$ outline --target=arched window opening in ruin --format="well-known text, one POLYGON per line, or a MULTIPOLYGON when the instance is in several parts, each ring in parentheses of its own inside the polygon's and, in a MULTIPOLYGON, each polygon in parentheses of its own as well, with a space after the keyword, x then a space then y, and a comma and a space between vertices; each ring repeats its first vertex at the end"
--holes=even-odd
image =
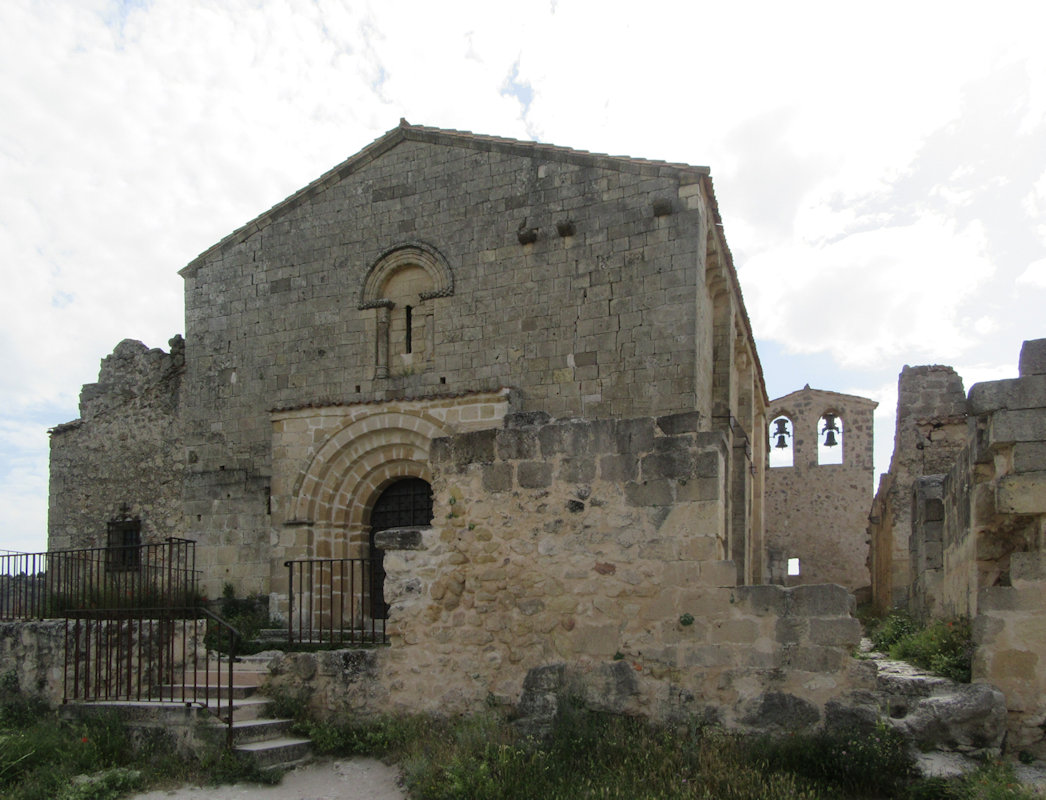
POLYGON ((412 355, 413 349, 412 335, 413 331, 413 307, 408 304, 405 308, 405 324, 406 328, 405 333, 405 352, 412 355))
POLYGON ((829 411, 824 413, 818 423, 817 433, 818 449, 818 465, 843 464, 843 420, 837 413, 829 411))
POLYGON ((410 477, 397 480, 384 489, 375 502, 370 515, 370 551, 371 569, 370 596, 372 617, 376 619, 387 618, 388 606, 385 602, 383 591, 385 572, 383 563, 384 551, 375 545, 375 536, 378 532, 393 528, 427 526, 431 524, 433 513, 433 503, 431 487, 424 479, 410 477))
POLYGON ((771 421, 769 428, 769 464, 770 468, 783 467, 792 467, 794 463, 794 425, 788 417, 781 415, 771 421))
POLYGON ((787 558, 787 575, 791 577, 798 576, 800 575, 800 559, 797 557, 787 558))

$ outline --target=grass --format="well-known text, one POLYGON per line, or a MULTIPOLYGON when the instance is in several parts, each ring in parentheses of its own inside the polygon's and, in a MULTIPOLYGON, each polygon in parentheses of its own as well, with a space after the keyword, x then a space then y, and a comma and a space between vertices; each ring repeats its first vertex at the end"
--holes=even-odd
POLYGON ((959 618, 947 620, 934 620, 922 626, 905 612, 896 611, 872 626, 870 637, 876 649, 888 652, 892 658, 904 660, 957 682, 969 683, 971 679, 971 664, 973 649, 969 619, 959 618))
MULTIPOLYGON (((369 755, 397 762, 413 800, 529 800, 536 797, 560 800, 839 800, 863 798, 910 800, 1030 800, 1037 796, 1016 782, 1011 765, 991 763, 959 780, 915 779, 911 757, 898 735, 885 726, 871 734, 831 733, 797 734, 785 737, 745 736, 704 725, 654 725, 637 718, 592 713, 573 708, 564 713, 546 740, 528 739, 496 712, 449 720, 420 716, 384 717, 339 724, 320 723, 300 716, 296 729, 313 737, 317 753, 338 756, 369 755)), ((180 784, 272 780, 227 754, 202 762, 186 762, 162 751, 133 753, 124 728, 113 718, 74 724, 61 721, 53 712, 16 696, 3 698, 4 679, 0 681, 0 797, 16 800, 112 800, 143 789, 180 784)))
POLYGON ((133 749, 125 726, 114 716, 76 722, 66 721, 41 702, 24 697, 17 691, 17 680, 12 672, 0 677, 0 796, 6 800, 113 800, 147 788, 188 783, 215 784, 247 780, 271 782, 280 778, 225 754, 201 761, 180 758, 167 749, 133 749))

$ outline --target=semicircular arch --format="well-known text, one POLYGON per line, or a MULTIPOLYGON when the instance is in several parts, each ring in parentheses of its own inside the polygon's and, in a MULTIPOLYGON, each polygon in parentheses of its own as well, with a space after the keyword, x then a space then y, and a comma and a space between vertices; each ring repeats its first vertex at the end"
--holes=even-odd
POLYGON ((431 288, 422 293, 421 300, 453 295, 454 289, 453 274, 445 257, 434 247, 426 243, 416 241, 399 244, 383 252, 371 266, 362 286, 359 304, 360 309, 373 308, 387 304, 389 300, 382 296, 382 292, 389 279, 400 270, 409 267, 419 267, 427 273, 431 281, 431 288))
POLYGON ((314 456, 295 487, 293 504, 295 518, 342 525, 357 521, 358 512, 373 500, 381 486, 398 477, 418 477, 431 480, 428 458, 432 440, 450 433, 437 419, 423 412, 386 411, 369 415, 353 421, 328 438, 314 456))

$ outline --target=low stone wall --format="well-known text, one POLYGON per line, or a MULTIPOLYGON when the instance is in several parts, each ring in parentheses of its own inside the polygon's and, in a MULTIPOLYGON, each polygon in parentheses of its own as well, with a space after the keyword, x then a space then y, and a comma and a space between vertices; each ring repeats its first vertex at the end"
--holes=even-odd
POLYGON ((52 705, 60 704, 64 695, 63 684, 64 622, 60 620, 0 622, 0 677, 12 674, 16 677, 19 691, 24 695, 38 697, 52 705))

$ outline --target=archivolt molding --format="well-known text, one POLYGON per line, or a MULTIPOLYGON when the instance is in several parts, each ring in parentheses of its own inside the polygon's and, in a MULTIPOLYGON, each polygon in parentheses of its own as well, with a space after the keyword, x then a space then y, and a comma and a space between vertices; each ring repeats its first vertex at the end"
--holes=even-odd
POLYGON ((426 243, 414 241, 399 244, 383 252, 372 265, 364 281, 360 296, 359 310, 390 306, 390 301, 379 294, 387 281, 398 269, 408 266, 416 266, 425 270, 431 278, 433 288, 421 294, 421 300, 454 295, 453 274, 447 261, 437 249, 426 243))
POLYGON ((428 459, 432 439, 450 434, 437 419, 423 412, 386 411, 357 419, 335 433, 322 445, 297 483, 294 493, 293 518, 338 526, 362 524, 365 512, 383 487, 397 478, 416 477, 431 481, 428 459))

